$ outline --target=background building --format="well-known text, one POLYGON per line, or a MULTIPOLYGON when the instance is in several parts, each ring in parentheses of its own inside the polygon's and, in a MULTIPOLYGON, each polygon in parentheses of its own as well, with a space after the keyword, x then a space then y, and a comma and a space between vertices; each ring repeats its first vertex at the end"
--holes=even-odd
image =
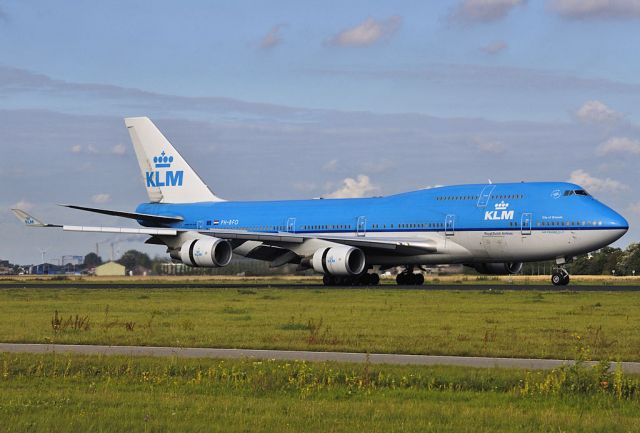
POLYGON ((95 276, 125 276, 125 266, 115 262, 110 261, 95 268, 95 276))

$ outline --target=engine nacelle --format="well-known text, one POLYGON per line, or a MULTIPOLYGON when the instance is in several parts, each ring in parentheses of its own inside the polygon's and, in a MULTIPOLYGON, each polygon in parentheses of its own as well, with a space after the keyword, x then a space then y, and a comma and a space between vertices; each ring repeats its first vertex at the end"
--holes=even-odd
POLYGON ((523 262, 505 262, 501 263, 480 263, 472 265, 478 273, 489 275, 502 275, 517 274, 522 270, 523 266, 523 262))
POLYGON ((357 248, 348 246, 333 247, 321 248, 315 252, 312 258, 312 267, 317 272, 338 276, 351 276, 361 274, 365 269, 366 262, 364 252, 357 248))
POLYGON ((188 241, 183 244, 179 253, 179 259, 186 265, 197 267, 223 267, 230 263, 232 256, 232 245, 226 240, 213 237, 208 237, 188 241))

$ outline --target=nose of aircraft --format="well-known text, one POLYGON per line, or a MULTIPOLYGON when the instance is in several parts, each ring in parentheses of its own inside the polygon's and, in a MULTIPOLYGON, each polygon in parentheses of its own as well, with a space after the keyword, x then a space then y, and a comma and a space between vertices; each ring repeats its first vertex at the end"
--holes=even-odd
POLYGON ((610 230, 610 243, 615 241, 624 235, 628 231, 629 227, 628 221, 621 215, 617 212, 610 208, 607 208, 607 211, 603 219, 603 224, 606 228, 610 230))

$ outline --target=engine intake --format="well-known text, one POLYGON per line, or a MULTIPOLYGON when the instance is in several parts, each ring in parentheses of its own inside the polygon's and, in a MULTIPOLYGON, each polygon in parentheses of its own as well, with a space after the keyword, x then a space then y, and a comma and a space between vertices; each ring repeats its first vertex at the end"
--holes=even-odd
POLYGON ((522 270, 523 266, 523 262, 505 262, 501 263, 478 263, 471 266, 476 269, 476 271, 482 274, 489 275, 502 275, 517 274, 522 270))
POLYGON ((213 237, 208 237, 188 241, 183 244, 180 250, 179 257, 182 262, 187 265, 197 267, 224 267, 230 263, 232 256, 232 245, 226 240, 213 237))
POLYGON ((312 258, 312 266, 315 271, 320 273, 341 276, 348 276, 359 275, 364 271, 366 262, 364 252, 357 248, 349 246, 339 246, 335 247, 321 248, 315 252, 312 258))

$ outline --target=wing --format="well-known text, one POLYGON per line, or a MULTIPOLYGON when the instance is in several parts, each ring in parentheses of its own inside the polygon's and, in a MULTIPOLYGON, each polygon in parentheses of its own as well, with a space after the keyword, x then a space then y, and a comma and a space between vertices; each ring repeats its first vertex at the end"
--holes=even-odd
POLYGON ((254 232, 241 230, 219 229, 200 231, 200 233, 224 239, 232 239, 260 241, 268 245, 283 247, 288 243, 297 244, 313 239, 318 239, 345 245, 369 249, 383 250, 388 252, 392 251, 404 255, 426 254, 438 252, 434 244, 419 238, 401 238, 394 239, 370 237, 355 237, 324 235, 311 235, 283 232, 270 233, 254 232))
POLYGON ((65 231, 82 232, 109 233, 131 234, 150 235, 159 236, 157 235, 171 236, 175 236, 178 234, 178 230, 173 229, 155 228, 134 228, 112 227, 83 226, 52 224, 45 223, 29 214, 25 211, 18 209, 12 209, 12 211, 16 217, 26 225, 30 227, 54 227, 61 228, 65 231))
POLYGON ((133 228, 86 226, 47 224, 39 220, 20 209, 12 209, 17 218, 30 227, 56 227, 61 228, 65 231, 78 232, 110 233, 121 234, 134 234, 171 237, 187 232, 194 232, 223 239, 243 241, 257 241, 272 247, 287 250, 295 246, 311 240, 320 240, 337 244, 349 245, 371 251, 394 253, 402 255, 432 254, 438 252, 435 244, 419 238, 398 238, 394 239, 370 237, 323 235, 311 235, 283 232, 269 233, 227 229, 197 230, 192 230, 161 228, 133 228))
POLYGON ((166 216, 149 214, 128 212, 119 211, 87 207, 75 205, 62 204, 59 206, 80 210, 119 217, 144 221, 155 223, 174 223, 183 221, 183 218, 178 216, 166 216))

